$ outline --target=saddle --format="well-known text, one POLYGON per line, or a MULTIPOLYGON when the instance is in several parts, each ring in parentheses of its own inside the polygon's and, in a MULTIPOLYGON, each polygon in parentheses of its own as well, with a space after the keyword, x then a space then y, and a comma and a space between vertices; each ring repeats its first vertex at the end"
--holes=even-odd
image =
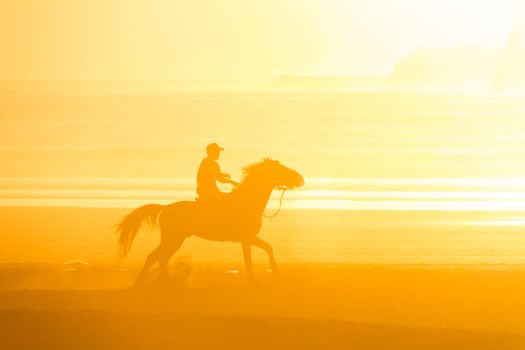
POLYGON ((206 216, 215 217, 219 217, 224 215, 231 211, 231 207, 233 203, 228 193, 220 193, 216 195, 203 197, 201 196, 195 199, 195 203, 198 211, 202 214, 206 216))

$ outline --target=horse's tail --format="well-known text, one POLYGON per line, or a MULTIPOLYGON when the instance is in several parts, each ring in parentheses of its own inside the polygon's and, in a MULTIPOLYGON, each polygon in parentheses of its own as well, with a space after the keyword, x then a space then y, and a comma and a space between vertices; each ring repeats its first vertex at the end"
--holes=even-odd
POLYGON ((149 204, 138 208, 133 211, 122 219, 122 220, 116 227, 117 233, 120 233, 119 240, 120 252, 121 258, 127 255, 131 247, 133 241, 139 230, 143 227, 147 229, 152 229, 157 227, 157 219, 160 213, 163 209, 163 206, 159 204, 149 204))

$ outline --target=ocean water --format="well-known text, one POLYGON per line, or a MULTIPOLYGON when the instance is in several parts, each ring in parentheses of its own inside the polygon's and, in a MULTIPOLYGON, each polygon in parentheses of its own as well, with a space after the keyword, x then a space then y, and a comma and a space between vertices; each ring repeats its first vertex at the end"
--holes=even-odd
MULTIPOLYGON (((85 208, 133 208, 149 203, 165 204, 195 198, 195 174, 207 143, 215 141, 227 148, 220 160, 222 168, 238 180, 242 175, 242 167, 268 156, 301 172, 307 181, 304 187, 284 194, 283 217, 268 224, 266 235, 290 261, 382 263, 408 263, 525 264, 525 110, 525 98, 517 96, 400 94, 273 94, 257 93, 203 94, 161 94, 58 91, 30 90, 23 92, 4 89, 0 96, 0 208, 85 208)), ((93 260, 114 258, 107 227, 97 230, 102 236, 90 241, 79 221, 78 228, 72 220, 67 228, 81 239, 64 245, 58 242, 68 233, 61 222, 48 222, 45 229, 27 227, 15 221, 3 229, 3 261, 36 261, 44 257, 42 247, 49 248, 57 259, 78 258, 87 249, 99 253, 87 256, 93 260)), ((237 255, 237 247, 217 249, 214 243, 188 243, 188 251, 223 261, 237 255)), ((141 259, 155 240, 138 244, 136 259, 141 259)), ((279 194, 276 190, 268 206, 269 214, 277 210, 279 194)))
POLYGON ((100 177, 193 178, 207 144, 214 140, 227 149, 220 158, 223 169, 238 178, 242 173, 242 167, 266 157, 277 159, 286 165, 297 169, 307 178, 381 179, 471 178, 515 179, 525 178, 525 129, 523 118, 525 111, 525 98, 513 96, 476 96, 361 93, 347 94, 224 94, 180 95, 58 94, 35 93, 0 93, 0 156, 3 166, 0 170, 0 177, 100 177))

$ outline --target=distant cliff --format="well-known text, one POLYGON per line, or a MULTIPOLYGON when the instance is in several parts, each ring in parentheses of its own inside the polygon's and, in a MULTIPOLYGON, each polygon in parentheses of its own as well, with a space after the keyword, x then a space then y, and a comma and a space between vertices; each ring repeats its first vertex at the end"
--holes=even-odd
POLYGON ((264 88, 279 91, 447 91, 490 91, 493 87, 494 78, 497 74, 503 54, 503 49, 472 46, 461 46, 453 48, 441 48, 421 49, 401 59, 395 66, 391 74, 383 76, 314 76, 284 75, 272 82, 264 86, 264 88))
POLYGON ((390 84, 393 88, 406 89, 437 90, 486 90, 490 89, 493 78, 497 71, 502 53, 501 49, 472 46, 460 46, 453 48, 420 49, 415 53, 404 58, 399 61, 390 77, 390 84))

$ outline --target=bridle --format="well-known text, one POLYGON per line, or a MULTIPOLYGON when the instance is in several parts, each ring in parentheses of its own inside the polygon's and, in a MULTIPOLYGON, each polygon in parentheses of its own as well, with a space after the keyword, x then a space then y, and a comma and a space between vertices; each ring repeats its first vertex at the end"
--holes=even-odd
POLYGON ((286 191, 293 189, 290 187, 278 187, 275 189, 281 190, 282 192, 280 196, 279 202, 279 206, 277 210, 274 214, 270 215, 265 215, 263 212, 262 216, 270 219, 274 218, 280 213, 282 205, 282 200, 286 191))

